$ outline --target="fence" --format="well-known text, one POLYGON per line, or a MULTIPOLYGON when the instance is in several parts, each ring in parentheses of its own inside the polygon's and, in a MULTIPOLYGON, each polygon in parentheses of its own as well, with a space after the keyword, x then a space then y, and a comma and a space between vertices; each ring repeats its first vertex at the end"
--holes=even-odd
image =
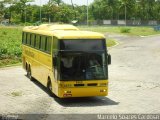
MULTIPOLYGON (((93 21, 89 21, 89 25, 117 25, 126 26, 124 25, 131 26, 155 26, 160 25, 160 21, 150 20, 125 20, 127 21, 123 20, 91 20, 93 21)), ((86 22, 80 22, 77 24, 81 25, 85 25, 88 23, 86 22)))

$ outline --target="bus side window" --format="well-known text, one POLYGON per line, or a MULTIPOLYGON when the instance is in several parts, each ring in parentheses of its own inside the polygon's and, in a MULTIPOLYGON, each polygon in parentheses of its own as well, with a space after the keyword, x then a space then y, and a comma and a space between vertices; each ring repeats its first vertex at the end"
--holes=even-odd
POLYGON ((31 47, 31 39, 33 34, 30 34, 30 39, 29 44, 31 47))
POLYGON ((53 51, 57 51, 58 47, 58 41, 56 37, 54 37, 53 40, 53 51))
POLYGON ((23 44, 26 44, 26 34, 27 33, 23 32, 22 40, 23 44))
POLYGON ((36 39, 37 35, 35 33, 34 40, 34 49, 36 46, 36 39))
POLYGON ((36 43, 35 48, 39 49, 40 45, 40 35, 37 35, 36 38, 36 43))
POLYGON ((47 37, 46 46, 46 52, 50 54, 51 52, 51 37, 47 37))
POLYGON ((29 33, 26 33, 25 40, 25 44, 27 44, 27 34, 29 33))
POLYGON ((24 44, 24 31, 22 34, 22 44, 24 44))
POLYGON ((45 37, 45 49, 44 49, 46 53, 47 51, 47 37, 45 37))
POLYGON ((43 51, 45 51, 45 38, 47 37, 43 36, 41 38, 41 45, 40 49, 43 51))
POLYGON ((27 34, 29 33, 26 33, 25 45, 26 43, 27 45, 27 34))
POLYGON ((39 36, 39 50, 41 46, 41 40, 42 36, 39 36))
POLYGON ((34 33, 33 35, 32 33, 31 40, 31 46, 34 47, 35 37, 34 33))
POLYGON ((30 33, 27 33, 27 45, 30 45, 30 33))

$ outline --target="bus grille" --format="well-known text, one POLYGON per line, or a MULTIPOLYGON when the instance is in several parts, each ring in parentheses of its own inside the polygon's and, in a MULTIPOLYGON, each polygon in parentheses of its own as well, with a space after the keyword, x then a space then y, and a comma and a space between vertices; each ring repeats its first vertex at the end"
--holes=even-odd
POLYGON ((84 86, 84 84, 74 84, 74 86, 78 87, 79 86, 84 86))
POLYGON ((97 86, 97 83, 88 83, 90 84, 86 84, 89 86, 97 86))

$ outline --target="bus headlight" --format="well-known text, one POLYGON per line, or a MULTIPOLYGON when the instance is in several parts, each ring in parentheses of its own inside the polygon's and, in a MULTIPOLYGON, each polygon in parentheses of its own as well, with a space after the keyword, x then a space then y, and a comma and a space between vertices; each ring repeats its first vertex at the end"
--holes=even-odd
POLYGON ((64 91, 64 93, 71 93, 71 91, 64 91))
POLYGON ((100 83, 100 86, 108 86, 108 83, 100 83))
POLYGON ((102 89, 102 90, 99 91, 101 92, 106 92, 106 89, 102 89))

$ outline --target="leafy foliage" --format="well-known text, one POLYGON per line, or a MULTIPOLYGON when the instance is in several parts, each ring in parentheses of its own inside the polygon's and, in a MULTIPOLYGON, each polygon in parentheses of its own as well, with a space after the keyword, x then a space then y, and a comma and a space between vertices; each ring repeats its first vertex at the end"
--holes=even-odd
POLYGON ((21 30, 20 28, 0 27, 0 39, 1 37, 0 41, 1 45, 0 43, 0 66, 5 65, 3 64, 7 64, 18 63, 21 59, 21 52, 22 54, 21 49, 21 30))
POLYGON ((130 30, 132 29, 128 28, 125 27, 120 29, 121 33, 130 33, 130 30))
POLYGON ((125 13, 125 8, 126 6, 126 10, 127 18, 128 20, 132 19, 149 20, 160 20, 160 7, 157 6, 160 6, 160 1, 158 0, 96 0, 90 5, 91 7, 94 19, 124 19, 125 13))
MULTIPOLYGON (((61 0, 51 0, 46 4, 42 6, 34 5, 30 3, 34 0, 2 0, 2 3, 0 0, 0 21, 4 18, 9 20, 9 22, 14 23, 27 23, 25 22, 34 23, 40 20, 40 8, 41 10, 42 22, 60 22, 69 23, 74 20, 78 20, 80 22, 86 22, 87 16, 86 11, 87 13, 87 6, 85 5, 80 6, 73 4, 73 1, 71 0, 71 5, 66 4, 61 0)), ((160 20, 160 0, 94 0, 94 2, 93 3, 89 5, 89 19, 90 21, 97 20, 106 20, 110 19, 116 20, 125 19, 125 9, 126 11, 126 19, 129 20, 160 20)))

